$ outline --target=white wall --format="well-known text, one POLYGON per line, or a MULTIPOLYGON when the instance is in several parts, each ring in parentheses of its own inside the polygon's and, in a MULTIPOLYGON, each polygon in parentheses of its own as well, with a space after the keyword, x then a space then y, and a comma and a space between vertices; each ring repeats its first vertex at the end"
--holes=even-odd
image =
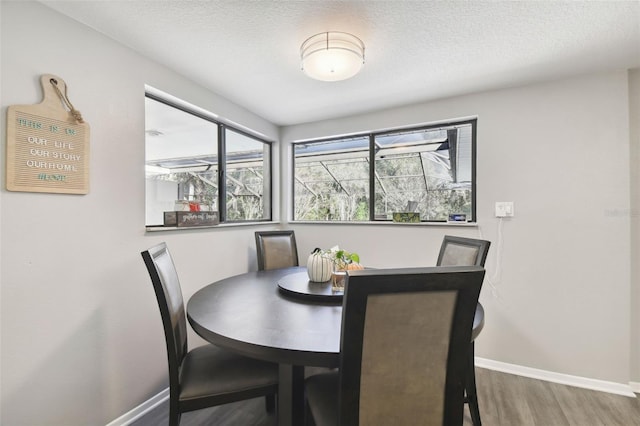
POLYGON ((478 228, 369 226, 328 227, 316 225, 291 224, 298 236, 301 254, 316 246, 330 246, 337 243, 360 254, 364 263, 373 266, 434 265, 444 233, 474 237, 483 236, 493 242, 487 262, 488 276, 481 297, 486 313, 486 325, 476 345, 478 356, 497 361, 588 378, 627 384, 630 380, 630 228, 629 93, 627 71, 621 71, 517 88, 471 95, 342 119, 289 127, 282 130, 282 142, 477 115, 477 168, 478 228), (515 201, 515 217, 500 222, 492 215, 495 201, 515 201), (503 255, 497 258, 501 232, 503 255))
POLYGON ((631 313, 631 379, 635 384, 635 391, 640 393, 640 262, 637 261, 640 257, 640 119, 640 69, 636 69, 629 72, 630 80, 630 108, 630 156, 631 178, 630 193, 631 207, 629 211, 631 220, 631 293, 630 297, 631 313))
MULTIPOLYGON (((159 315, 149 278, 138 253, 163 239, 169 243, 181 278, 185 299, 207 282, 255 268, 254 227, 156 233, 144 232, 144 87, 145 83, 277 139, 279 130, 270 123, 36 2, 0 2, 2 129, 6 126, 6 106, 40 102, 39 76, 48 72, 62 77, 69 86, 69 97, 91 127, 91 192, 85 196, 6 192, 0 191, 1 425, 79 425, 106 424, 166 388, 166 356, 159 315)), ((630 135, 628 73, 613 72, 538 85, 473 95, 348 118, 281 129, 284 141, 478 115, 478 228, 373 226, 369 225, 326 226, 294 224, 302 258, 316 246, 340 245, 360 253, 365 264, 372 266, 404 266, 434 263, 444 233, 485 237, 493 241, 482 299, 487 315, 485 328, 477 344, 478 356, 574 375, 623 383, 630 381, 630 350, 633 331, 630 327, 630 177, 629 140, 639 142, 630 135), (494 201, 514 201, 516 216, 502 224, 504 254, 497 264, 499 224, 492 214, 494 201)), ((287 151, 274 148, 274 185, 276 198, 289 173, 287 151)), ((289 199, 273 209, 287 211, 289 199)), ((5 135, 2 131, 2 156, 4 161, 5 135)), ((635 74, 635 95, 640 78, 635 74)), ((192 345, 201 343, 190 334, 192 345)))
POLYGON ((185 299, 207 282, 256 268, 253 227, 199 231, 145 233, 144 150, 144 87, 145 83, 277 139, 277 127, 118 44, 36 2, 1 2, 1 52, 2 162, 4 166, 6 106, 32 104, 41 102, 40 76, 51 72, 67 82, 69 98, 91 127, 90 193, 85 196, 6 192, 2 166, 2 189, 0 193, 1 289, 1 388, 2 408, 0 425, 95 425, 109 423, 168 386, 166 356, 160 318, 155 296, 139 252, 163 240, 168 241, 181 277, 185 299))

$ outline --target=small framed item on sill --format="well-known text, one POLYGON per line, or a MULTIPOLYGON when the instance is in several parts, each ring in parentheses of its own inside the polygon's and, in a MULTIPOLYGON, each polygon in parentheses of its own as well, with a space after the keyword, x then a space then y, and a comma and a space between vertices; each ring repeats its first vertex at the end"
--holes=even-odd
POLYGON ((219 217, 217 211, 201 211, 197 212, 193 211, 169 211, 164 213, 164 227, 183 227, 206 226, 210 226, 219 224, 219 217))
POLYGON ((450 214, 449 213, 447 222, 450 223, 466 223, 467 221, 467 216, 468 215, 459 213, 457 214, 450 214))
POLYGON ((420 223, 420 212, 393 212, 392 216, 393 218, 393 222, 400 223, 420 223))

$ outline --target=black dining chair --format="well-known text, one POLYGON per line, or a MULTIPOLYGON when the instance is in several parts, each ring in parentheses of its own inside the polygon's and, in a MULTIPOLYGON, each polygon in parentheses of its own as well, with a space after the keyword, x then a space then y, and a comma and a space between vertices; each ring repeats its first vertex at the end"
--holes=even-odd
POLYGON ((255 233, 258 270, 267 270, 299 266, 298 255, 294 230, 279 230, 277 231, 256 231, 255 233))
POLYGON ((307 421, 317 426, 354 425, 438 425, 454 426, 463 424, 465 371, 468 366, 467 353, 475 311, 485 271, 482 267, 472 266, 349 271, 344 294, 340 350, 340 370, 307 377, 305 381, 307 421))
POLYGON ((271 412, 275 410, 275 399, 278 387, 278 365, 237 355, 210 344, 187 351, 187 331, 184 304, 178 275, 166 243, 161 243, 141 253, 153 284, 163 323, 168 358, 170 399, 169 420, 170 426, 178 426, 182 413, 237 401, 266 396, 267 411, 271 412))
MULTIPOLYGON (((438 257, 437 262, 437 266, 465 266, 474 265, 484 267, 491 241, 446 235, 443 240, 438 257)), ((474 426, 481 426, 481 420, 477 396, 475 372, 475 339, 477 335, 472 337, 468 355, 468 360, 469 366, 467 370, 467 376, 465 390, 466 395, 465 400, 468 404, 471 417, 474 426)))

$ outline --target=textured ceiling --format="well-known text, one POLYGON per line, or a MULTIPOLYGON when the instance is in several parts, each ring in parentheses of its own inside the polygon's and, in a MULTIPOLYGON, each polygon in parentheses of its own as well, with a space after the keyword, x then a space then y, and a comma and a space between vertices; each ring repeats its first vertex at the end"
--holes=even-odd
POLYGON ((49 1, 41 0, 44 4, 93 28, 278 125, 289 125, 360 113, 451 96, 605 70, 640 67, 640 2, 634 1, 241 1, 154 0, 103 1, 99 0, 49 1), (299 47, 308 36, 324 31, 344 31, 358 35, 366 44, 366 62, 362 72, 350 80, 339 82, 321 82, 310 79, 300 71, 299 47))

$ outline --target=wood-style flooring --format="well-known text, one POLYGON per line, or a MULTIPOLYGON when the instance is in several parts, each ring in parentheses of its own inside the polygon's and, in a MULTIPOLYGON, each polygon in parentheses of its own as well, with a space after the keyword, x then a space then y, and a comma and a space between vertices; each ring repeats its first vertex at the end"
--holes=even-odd
MULTIPOLYGON (((477 368, 476 373, 479 400, 482 422, 484 426, 626 426, 640 426, 640 399, 616 395, 557 384, 489 370, 477 368)), ((277 426, 275 415, 266 415, 264 398, 259 398, 183 414, 180 426, 277 426)), ((131 426, 159 426, 168 424, 168 403, 165 403, 131 424, 131 426)), ((465 407, 464 426, 472 425, 468 411, 465 407)))

